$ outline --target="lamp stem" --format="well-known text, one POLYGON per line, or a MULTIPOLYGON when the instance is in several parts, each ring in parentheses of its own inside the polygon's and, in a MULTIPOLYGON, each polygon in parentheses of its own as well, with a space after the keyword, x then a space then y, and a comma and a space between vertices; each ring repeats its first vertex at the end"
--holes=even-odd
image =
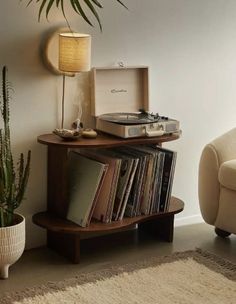
POLYGON ((65 89, 65 74, 63 74, 63 83, 62 98, 62 112, 61 116, 62 114, 61 121, 61 129, 65 128, 64 127, 64 105, 65 89))

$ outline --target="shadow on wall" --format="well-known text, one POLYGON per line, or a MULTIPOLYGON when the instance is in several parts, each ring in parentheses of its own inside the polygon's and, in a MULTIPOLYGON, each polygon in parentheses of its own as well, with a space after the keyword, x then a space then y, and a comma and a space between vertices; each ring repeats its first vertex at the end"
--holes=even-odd
POLYGON ((11 36, 3 41, 1 43, 1 58, 4 58, 4 62, 1 63, 10 67, 14 67, 14 73, 17 76, 22 77, 22 72, 24 76, 24 81, 32 81, 32 77, 41 77, 46 75, 50 73, 43 65, 42 53, 42 49, 45 38, 48 33, 41 33, 39 32, 33 35, 21 37, 11 36))

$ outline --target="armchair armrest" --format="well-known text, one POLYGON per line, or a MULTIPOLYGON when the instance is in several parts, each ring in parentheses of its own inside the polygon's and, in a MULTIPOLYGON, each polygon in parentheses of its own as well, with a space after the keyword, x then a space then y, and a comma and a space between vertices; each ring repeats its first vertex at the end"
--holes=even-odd
POLYGON ((200 161, 199 166, 198 186, 198 190, 199 202, 202 215, 205 221, 209 224, 214 225, 217 216, 219 204, 220 186, 218 179, 218 173, 220 165, 217 153, 215 147, 211 144, 207 144, 203 150, 200 161))
POLYGON ((227 162, 222 163, 219 169, 219 173, 218 176, 220 184, 224 187, 228 189, 236 191, 236 159, 232 159, 234 160, 225 161, 227 162))
POLYGON ((218 158, 219 164, 223 164, 221 163, 234 159, 236 159, 236 128, 235 128, 231 130, 218 137, 209 144, 212 144, 213 145, 217 154, 218 158))
POLYGON ((199 202, 202 215, 205 221, 209 224, 214 225, 218 211, 219 207, 220 187, 220 182, 222 183, 225 178, 228 182, 228 178, 224 177, 227 168, 222 164, 231 160, 236 159, 236 128, 233 129, 218 137, 206 146, 203 150, 200 161, 199 167, 198 188, 199 202), (222 165, 222 171, 219 173, 220 166, 222 165))

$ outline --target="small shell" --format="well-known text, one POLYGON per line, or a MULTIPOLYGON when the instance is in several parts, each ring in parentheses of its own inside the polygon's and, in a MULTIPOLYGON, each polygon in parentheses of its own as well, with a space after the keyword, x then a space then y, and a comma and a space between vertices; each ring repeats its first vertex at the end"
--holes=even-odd
POLYGON ((54 129, 53 133, 62 138, 66 140, 73 140, 77 139, 80 135, 79 131, 78 130, 62 129, 54 129))

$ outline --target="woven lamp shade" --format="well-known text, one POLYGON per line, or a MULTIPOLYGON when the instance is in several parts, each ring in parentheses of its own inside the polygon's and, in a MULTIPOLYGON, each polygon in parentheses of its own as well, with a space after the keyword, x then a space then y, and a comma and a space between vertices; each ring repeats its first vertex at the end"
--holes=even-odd
POLYGON ((72 72, 72 73, 89 71, 91 64, 90 60, 91 56, 91 36, 86 34, 75 33, 63 33, 59 34, 59 69, 64 72, 72 72))

